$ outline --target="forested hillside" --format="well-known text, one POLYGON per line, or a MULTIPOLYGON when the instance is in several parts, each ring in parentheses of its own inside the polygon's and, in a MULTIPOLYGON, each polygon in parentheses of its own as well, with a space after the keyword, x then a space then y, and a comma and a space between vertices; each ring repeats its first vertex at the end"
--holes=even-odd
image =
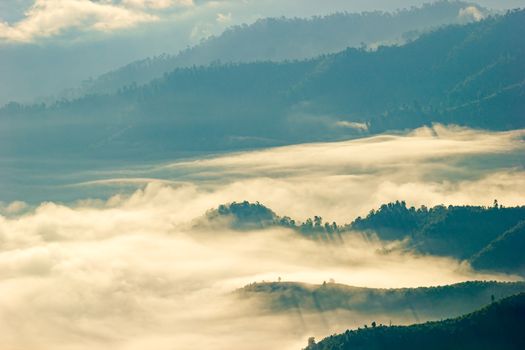
POLYGON ((489 10, 483 8, 476 4, 460 1, 439 1, 403 10, 392 13, 378 11, 361 13, 339 13, 323 17, 303 18, 269 18, 261 19, 250 25, 240 25, 229 28, 219 36, 212 36, 195 46, 182 51, 176 55, 164 55, 135 62, 91 80, 85 81, 83 87, 74 93, 105 93, 117 91, 121 87, 133 84, 143 84, 177 68, 204 65, 220 62, 224 63, 240 62, 298 60, 311 58, 324 54, 334 53, 350 47, 370 46, 374 47, 380 44, 399 43, 412 40, 422 33, 444 25, 469 23, 489 14, 489 10))
POLYGON ((372 52, 355 49, 302 62, 213 65, 209 67, 179 69, 143 87, 130 87, 110 95, 89 95, 74 101, 63 101, 50 106, 39 105, 27 106, 11 104, 0 110, 0 151, 3 156, 36 155, 40 153, 80 157, 129 157, 147 153, 149 157, 172 157, 178 153, 212 152, 323 140, 332 140, 388 130, 412 128, 433 122, 449 123, 500 130, 525 127, 525 97, 525 45, 521 36, 525 29, 525 11, 515 11, 501 17, 494 17, 464 26, 451 26, 426 35, 404 46, 382 47, 372 52))
POLYGON ((525 283, 521 282, 512 283, 484 282, 475 281, 436 287, 403 288, 397 289, 383 289, 354 287, 330 282, 319 285, 313 285, 290 282, 254 283, 238 291, 239 295, 245 298, 255 298, 263 302, 263 305, 273 312, 283 312, 293 310, 299 310, 303 312, 325 312, 337 310, 346 310, 356 312, 361 314, 380 317, 369 321, 384 322, 394 319, 405 319, 414 322, 421 320, 436 320, 460 316, 476 310, 489 304, 493 298, 497 300, 520 293, 525 292, 525 283))
POLYGON ((321 216, 315 216, 302 222, 286 216, 280 216, 260 203, 250 203, 245 201, 239 203, 233 202, 208 211, 205 217, 197 221, 195 225, 210 225, 227 226, 236 230, 262 229, 276 226, 293 229, 305 237, 321 240, 337 242, 343 235, 356 231, 374 236, 384 241, 406 240, 406 249, 420 253, 441 256, 450 256, 460 260, 469 260, 475 269, 499 271, 512 274, 525 275, 525 262, 524 258, 525 240, 524 224, 525 218, 525 206, 513 207, 502 207, 495 202, 493 207, 470 206, 446 206, 440 205, 429 208, 423 206, 419 208, 407 207, 404 201, 385 204, 373 210, 364 218, 358 217, 349 224, 330 222, 325 222, 321 216))
POLYGON ((509 208, 501 207, 496 204, 492 207, 488 208, 476 206, 438 206, 431 208, 408 208, 404 202, 397 202, 383 205, 377 210, 372 210, 366 218, 357 218, 349 227, 355 230, 375 232, 382 240, 401 240, 405 238, 410 238, 412 247, 423 253, 454 256, 460 259, 467 259, 480 251, 505 232, 525 219, 525 207, 513 207, 509 208))
POLYGON ((525 338, 522 327, 525 320, 525 294, 519 294, 495 303, 483 309, 462 317, 439 322, 433 322, 405 327, 376 325, 363 329, 348 331, 342 334, 326 338, 317 344, 312 340, 306 350, 387 350, 418 350, 422 349, 433 350, 452 349, 463 350, 490 350, 497 349, 516 350, 525 348, 525 338))
POLYGON ((525 221, 522 221, 508 230, 494 240, 478 253, 472 257, 471 262, 472 266, 481 270, 485 269, 501 271, 507 273, 516 273, 525 276, 525 221))

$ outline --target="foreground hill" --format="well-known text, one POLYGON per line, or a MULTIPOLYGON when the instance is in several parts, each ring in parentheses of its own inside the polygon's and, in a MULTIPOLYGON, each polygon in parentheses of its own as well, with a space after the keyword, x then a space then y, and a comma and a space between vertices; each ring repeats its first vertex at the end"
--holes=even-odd
POLYGON ((493 304, 483 309, 459 318, 404 327, 400 326, 389 327, 385 326, 379 326, 347 332, 326 338, 317 344, 313 342, 305 349, 310 350, 379 350, 383 349, 394 350, 398 349, 409 350, 432 349, 482 350, 497 349, 516 350, 525 348, 525 337, 523 333, 523 325, 525 321, 525 294, 521 293, 493 304))
POLYGON ((525 11, 515 11, 504 16, 491 18, 464 26, 451 26, 426 35, 404 46, 382 47, 374 51, 350 49, 340 53, 302 62, 216 65, 208 67, 179 69, 143 87, 131 87, 114 94, 90 95, 74 101, 63 101, 51 106, 25 106, 11 104, 0 110, 0 156, 14 158, 25 155, 48 155, 67 157, 131 158, 146 155, 150 157, 173 157, 175 153, 212 152, 322 140, 330 140, 395 129, 411 128, 436 121, 493 129, 508 129, 525 127, 523 112, 525 108, 525 47, 521 35, 525 30, 525 11))
POLYGON ((405 322, 416 322, 456 317, 476 310, 490 303, 493 298, 497 300, 516 294, 525 292, 525 282, 510 283, 492 282, 468 282, 445 286, 412 288, 388 289, 382 289, 355 287, 333 283, 327 283, 320 285, 314 285, 290 282, 276 282, 274 283, 254 283, 238 291, 239 295, 245 298, 253 298, 259 301, 272 312, 299 311, 303 313, 314 312, 322 313, 350 311, 363 315, 369 315, 370 321, 385 322, 393 321, 397 323, 401 320, 405 322))

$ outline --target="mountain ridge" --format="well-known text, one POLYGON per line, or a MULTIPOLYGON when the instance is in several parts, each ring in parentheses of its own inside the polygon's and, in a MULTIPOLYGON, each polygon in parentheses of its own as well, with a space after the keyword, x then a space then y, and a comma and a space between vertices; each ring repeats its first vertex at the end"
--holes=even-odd
POLYGON ((329 350, 336 349, 340 350, 355 349, 359 350, 402 349, 458 349, 467 350, 504 349, 515 350, 522 349, 525 345, 525 338, 522 333, 521 326, 525 320, 525 294, 522 293, 494 303, 480 310, 458 318, 409 326, 378 326, 374 323, 372 327, 351 331, 325 338, 317 344, 312 338, 305 350, 329 350))
POLYGON ((89 95, 73 101, 62 101, 50 106, 41 105, 27 106, 12 104, 0 109, 0 152, 5 156, 35 155, 40 152, 79 157, 127 157, 145 154, 206 153, 310 142, 346 139, 393 130, 406 130, 437 122, 497 130, 505 130, 525 127, 523 115, 525 108, 525 69, 525 46, 518 33, 525 31, 525 9, 462 26, 450 26, 425 35, 403 46, 381 47, 372 52, 356 49, 348 49, 340 53, 300 62, 234 64, 178 69, 142 87, 128 87, 113 95, 89 95), (58 139, 68 142, 68 149, 56 147, 58 139), (23 144, 25 139, 33 140, 30 144, 23 144))
POLYGON ((79 91, 73 92, 74 96, 80 94, 113 92, 125 86, 136 84, 141 85, 177 68, 223 63, 233 63, 267 61, 303 60, 325 54, 335 53, 347 47, 359 47, 365 45, 378 45, 374 43, 400 42, 412 40, 421 32, 428 31, 444 25, 466 23, 476 20, 464 10, 468 8, 483 17, 489 15, 491 11, 472 2, 458 1, 438 1, 407 9, 401 9, 395 12, 370 11, 361 13, 342 12, 320 17, 304 18, 287 18, 281 17, 260 19, 252 24, 237 25, 226 29, 222 34, 211 37, 174 55, 166 54, 133 62, 116 70, 108 72, 96 78, 85 81, 79 91), (348 32, 347 36, 333 35, 342 31, 348 32))

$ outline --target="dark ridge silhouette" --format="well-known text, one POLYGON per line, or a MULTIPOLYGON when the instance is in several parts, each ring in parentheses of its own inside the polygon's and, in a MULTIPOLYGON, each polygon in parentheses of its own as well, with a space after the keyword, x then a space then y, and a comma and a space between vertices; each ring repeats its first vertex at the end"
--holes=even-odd
POLYGON ((440 205, 429 208, 423 206, 419 208, 407 207, 403 200, 381 205, 377 210, 373 209, 365 218, 358 217, 351 224, 341 224, 325 222, 320 215, 300 222, 286 216, 280 216, 263 204, 244 202, 221 205, 216 209, 209 210, 203 219, 198 221, 197 225, 207 224, 228 226, 235 230, 262 229, 272 227, 280 227, 292 229, 305 236, 314 239, 337 242, 346 234, 358 231, 384 241, 405 240, 407 249, 423 254, 453 257, 460 260, 469 260, 474 268, 482 270, 490 270, 525 276, 523 252, 525 248, 524 239, 525 206, 511 207, 500 206, 496 201, 492 207, 474 206, 446 206, 440 205))
POLYGON ((522 221, 515 226, 511 228, 494 240, 478 253, 471 258, 471 265, 475 268, 481 270, 494 270, 506 273, 510 273, 519 274, 525 277, 525 221, 522 221))
POLYGON ((523 325, 525 321, 525 294, 523 293, 494 303, 480 310, 458 318, 409 326, 390 326, 378 325, 373 321, 370 327, 327 337, 317 344, 311 338, 306 350, 395 350, 399 349, 408 350, 415 349, 440 350, 444 349, 471 350, 491 350, 495 349, 516 350, 525 349, 525 336, 523 332, 523 325))
MULTIPOLYGON (((507 208, 499 206, 496 201, 494 207, 466 206, 438 206, 431 208, 422 207, 417 209, 413 207, 407 208, 405 202, 396 202, 383 205, 377 210, 373 210, 364 218, 357 218, 349 227, 354 230, 374 232, 382 240, 402 240, 406 238, 410 239, 409 247, 426 254, 454 256, 459 259, 469 259, 505 232, 525 219, 525 206, 507 208)), ((504 246, 510 250, 510 245, 504 246)), ((510 253, 513 257, 516 253, 510 253)), ((514 249, 519 249, 517 245, 514 249)))
POLYGON ((321 216, 315 216, 301 223, 287 216, 279 216, 273 211, 259 202, 253 203, 243 201, 220 205, 218 208, 209 210, 206 214, 204 220, 198 220, 197 225, 207 224, 226 225, 233 229, 239 230, 262 229, 272 227, 281 227, 293 229, 304 235, 316 238, 327 238, 333 234, 338 234, 343 231, 343 228, 338 226, 335 222, 332 223, 324 222, 321 216))

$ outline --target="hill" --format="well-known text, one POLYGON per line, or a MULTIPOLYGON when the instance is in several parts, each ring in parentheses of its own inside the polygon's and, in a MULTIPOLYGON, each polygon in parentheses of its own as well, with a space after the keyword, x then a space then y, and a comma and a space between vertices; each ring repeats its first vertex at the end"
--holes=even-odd
POLYGON ((403 288, 395 289, 382 289, 355 287, 333 283, 325 283, 321 285, 314 285, 291 282, 255 283, 247 286, 237 292, 242 298, 254 298, 262 302, 264 306, 273 312, 280 312, 298 310, 305 313, 310 312, 351 311, 372 317, 379 317, 374 321, 381 322, 388 322, 402 319, 416 321, 436 320, 459 316, 476 310, 490 303, 493 297, 498 300, 516 294, 525 292, 525 282, 507 283, 474 281, 436 287, 403 288))
POLYGON ((459 318, 404 327, 400 326, 389 327, 385 326, 379 326, 347 332, 326 338, 316 345, 312 340, 306 350, 344 350, 348 349, 357 350, 378 350, 383 349, 396 350, 425 349, 429 350, 438 349, 451 349, 472 350, 497 349, 516 350, 525 348, 525 337, 522 330, 522 326, 525 321, 525 294, 521 293, 493 304, 483 309, 459 318))
POLYGON ((233 64, 178 69, 145 86, 129 87, 114 94, 89 95, 73 101, 62 101, 50 106, 40 105, 27 106, 11 104, 0 110, 0 155, 6 157, 49 155, 64 157, 129 158, 146 155, 151 158, 170 157, 182 153, 204 153, 353 137, 393 129, 407 129, 434 122, 443 122, 498 130, 524 127, 525 92, 525 48, 520 33, 525 32, 525 11, 513 11, 504 16, 498 16, 467 25, 447 27, 423 36, 403 46, 381 47, 374 51, 350 49, 340 53, 301 62, 233 64))
MULTIPOLYGON (((362 231, 369 231, 377 234, 380 239, 387 240, 402 240, 406 238, 410 239, 410 247, 422 253, 453 256, 459 259, 469 259, 505 232, 525 219, 525 206, 507 208, 496 205, 490 208, 475 206, 438 206, 431 208, 407 208, 405 202, 384 204, 377 210, 373 210, 364 218, 358 218, 347 228, 362 231)), ((510 248, 508 244, 504 247, 510 248)))
POLYGON ((481 270, 494 270, 509 273, 519 274, 525 277, 525 221, 522 221, 508 230, 494 240, 483 249, 471 258, 471 265, 475 268, 481 270))
POLYGON ((306 237, 337 242, 341 236, 353 231, 359 231, 371 236, 375 236, 384 241, 406 241, 406 248, 424 254, 453 257, 460 260, 469 260, 475 269, 496 271, 525 276, 523 252, 525 248, 524 234, 525 206, 511 207, 502 207, 495 202, 494 207, 470 206, 446 206, 440 205, 430 208, 423 206, 419 208, 407 207, 404 200, 381 205, 377 210, 373 209, 365 218, 358 217, 349 224, 325 223, 320 215, 300 222, 286 216, 280 216, 263 204, 244 201, 221 205, 217 208, 209 210, 204 217, 197 221, 195 225, 211 225, 226 226, 235 230, 263 229, 270 227, 283 227, 292 229, 306 237))
POLYGON ((304 222, 299 222, 287 216, 279 216, 274 211, 260 203, 252 203, 245 201, 220 205, 218 208, 208 210, 204 217, 199 219, 195 223, 196 226, 202 225, 225 226, 235 230, 263 229, 271 227, 283 227, 292 229, 303 235, 313 238, 330 239, 332 235, 337 235, 342 232, 344 228, 338 226, 334 221, 333 223, 323 222, 322 217, 316 216, 313 218, 309 218, 304 222))

